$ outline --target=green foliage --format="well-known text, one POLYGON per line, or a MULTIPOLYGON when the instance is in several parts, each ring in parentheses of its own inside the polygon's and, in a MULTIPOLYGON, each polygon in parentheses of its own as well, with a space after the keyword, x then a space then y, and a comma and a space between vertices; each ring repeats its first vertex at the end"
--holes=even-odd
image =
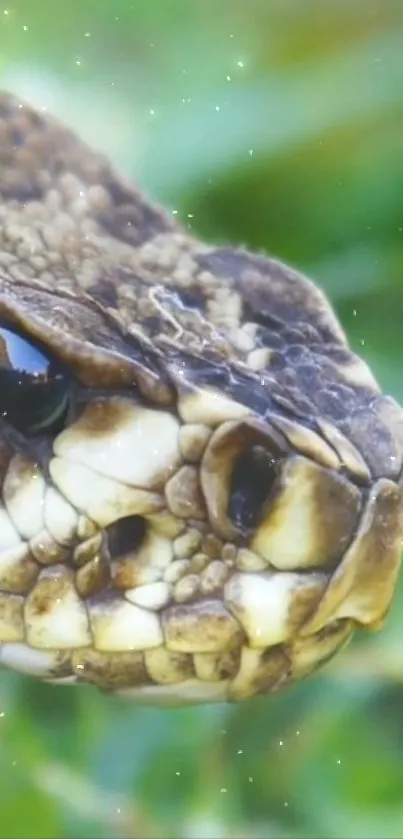
MULTIPOLYGON (((400 0, 303 1, 229 0, 12 0, 0 10, 0 83, 59 115, 111 156, 155 197, 174 209, 191 230, 214 241, 242 242, 290 261, 319 281, 331 296, 354 347, 367 358, 384 387, 403 401, 403 197, 403 10, 400 0)), ((403 832, 402 587, 382 634, 360 638, 320 675, 279 695, 240 706, 161 711, 130 706, 97 694, 93 689, 49 688, 5 671, 0 674, 0 836, 33 839, 45 837, 200 837, 275 838, 401 837, 403 832)))

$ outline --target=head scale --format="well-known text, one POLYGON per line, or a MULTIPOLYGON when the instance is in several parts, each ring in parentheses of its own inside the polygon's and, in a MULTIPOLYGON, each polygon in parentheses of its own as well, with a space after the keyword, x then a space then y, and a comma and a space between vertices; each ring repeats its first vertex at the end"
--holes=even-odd
POLYGON ((379 624, 389 607, 398 571, 403 524, 400 480, 403 454, 402 412, 393 400, 382 395, 366 364, 351 352, 340 326, 324 295, 308 280, 277 261, 230 248, 212 249, 192 238, 115 173, 106 162, 51 120, 5 94, 0 101, 0 120, 7 138, 0 147, 0 376, 2 417, 0 427, 0 663, 54 681, 87 682, 150 702, 236 700, 274 689, 314 671, 347 641, 356 627, 379 624))

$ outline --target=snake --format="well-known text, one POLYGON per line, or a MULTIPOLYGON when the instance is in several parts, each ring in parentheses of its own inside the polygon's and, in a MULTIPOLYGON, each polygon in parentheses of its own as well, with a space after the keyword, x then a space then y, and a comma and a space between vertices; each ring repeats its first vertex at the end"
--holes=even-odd
POLYGON ((273 257, 230 245, 209 245, 182 226, 172 212, 160 208, 107 160, 56 118, 5 91, 0 94, 0 665, 51 684, 80 684, 152 705, 242 701, 276 692, 312 675, 343 648, 358 630, 381 628, 392 601, 398 578, 403 532, 403 412, 396 400, 383 393, 366 362, 353 351, 326 294, 310 279, 273 257))

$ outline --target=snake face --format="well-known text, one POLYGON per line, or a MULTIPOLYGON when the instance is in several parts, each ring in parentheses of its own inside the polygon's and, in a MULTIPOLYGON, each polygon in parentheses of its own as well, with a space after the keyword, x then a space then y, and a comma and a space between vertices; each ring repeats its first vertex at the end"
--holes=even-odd
POLYGON ((403 530, 401 475, 403 452, 403 414, 394 400, 382 395, 367 366, 351 352, 337 320, 323 294, 309 281, 277 261, 229 248, 211 248, 190 237, 68 131, 8 95, 0 97, 0 664, 58 683, 87 683, 148 702, 234 701, 277 689, 312 672, 335 654, 359 627, 379 625, 388 610, 397 579, 403 530))

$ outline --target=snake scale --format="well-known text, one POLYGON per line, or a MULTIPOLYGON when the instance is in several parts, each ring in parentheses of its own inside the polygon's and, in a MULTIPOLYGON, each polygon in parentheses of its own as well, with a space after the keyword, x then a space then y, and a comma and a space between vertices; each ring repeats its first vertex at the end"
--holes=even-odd
POLYGON ((402 471, 403 412, 393 399, 382 394, 367 365, 350 350, 342 329, 324 294, 310 281, 279 261, 237 248, 210 246, 191 236, 62 124, 4 92, 0 105, 0 664, 57 684, 85 683, 148 703, 238 701, 283 687, 312 673, 344 646, 357 628, 379 626, 387 612, 397 581, 403 530, 402 471))

